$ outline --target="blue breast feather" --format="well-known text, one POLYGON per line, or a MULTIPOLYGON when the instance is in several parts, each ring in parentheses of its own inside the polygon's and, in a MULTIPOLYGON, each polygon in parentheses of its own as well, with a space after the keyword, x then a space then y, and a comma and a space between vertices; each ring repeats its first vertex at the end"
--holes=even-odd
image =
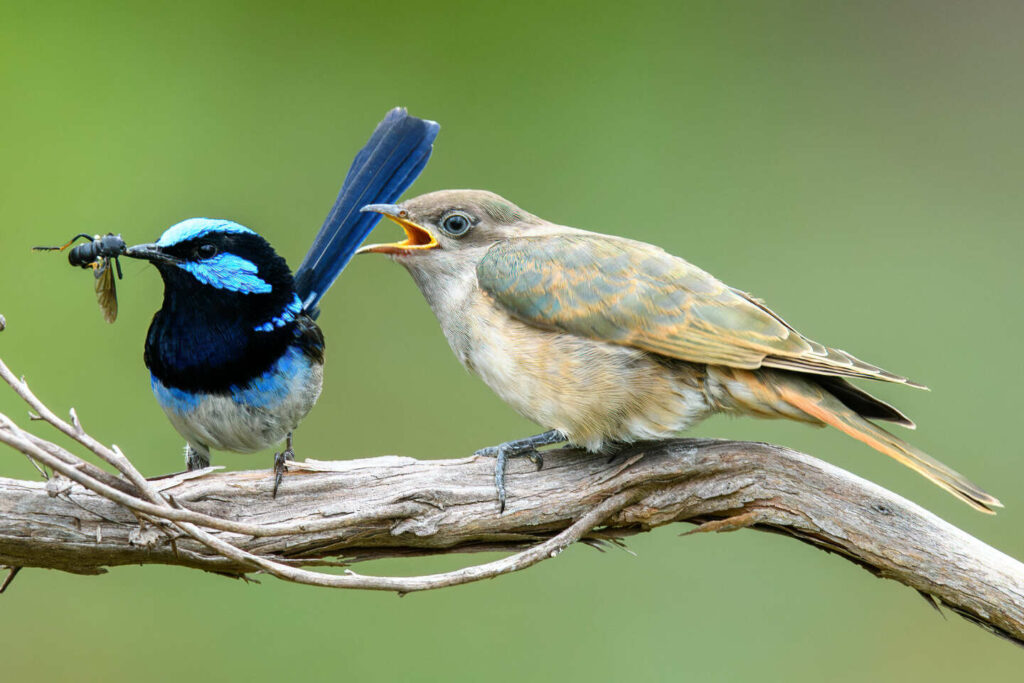
POLYGON ((216 288, 245 294, 258 293, 268 293, 272 291, 272 286, 258 276, 258 267, 252 262, 236 255, 228 253, 223 253, 204 260, 180 262, 175 265, 192 274, 199 282, 216 288))
POLYGON ((287 305, 281 313, 270 320, 260 325, 253 327, 256 332, 269 332, 281 327, 293 321, 302 309, 302 303, 297 294, 293 294, 293 298, 291 303, 287 305))
MULTIPOLYGON (((231 386, 227 392, 235 403, 252 408, 270 409, 284 401, 293 391, 301 390, 310 379, 311 362, 301 349, 292 345, 280 359, 263 374, 245 383, 231 386)), ((206 394, 202 392, 193 392, 166 386, 151 374, 151 387, 158 401, 164 409, 186 415, 198 408, 206 394)))
POLYGON ((256 234, 252 230, 234 222, 222 219, 196 218, 191 218, 173 225, 164 232, 156 243, 160 247, 169 247, 193 239, 201 237, 211 232, 228 233, 241 233, 256 234))

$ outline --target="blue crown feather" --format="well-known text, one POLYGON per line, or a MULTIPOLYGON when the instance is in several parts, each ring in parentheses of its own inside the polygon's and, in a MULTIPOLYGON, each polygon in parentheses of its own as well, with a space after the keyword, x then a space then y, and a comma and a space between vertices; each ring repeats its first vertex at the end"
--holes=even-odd
POLYGON ((240 233, 257 234, 250 229, 237 223, 222 219, 196 218, 190 218, 173 225, 164 232, 155 244, 160 247, 168 247, 201 237, 211 232, 230 233, 240 233))

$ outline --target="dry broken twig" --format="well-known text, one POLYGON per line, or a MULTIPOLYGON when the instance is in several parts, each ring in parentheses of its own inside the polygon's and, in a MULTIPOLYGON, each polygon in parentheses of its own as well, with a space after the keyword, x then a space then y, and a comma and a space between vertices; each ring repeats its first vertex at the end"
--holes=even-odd
POLYGON ((788 535, 845 557, 880 576, 902 582, 999 635, 1024 643, 1024 566, 897 495, 842 470, 799 453, 770 445, 706 440, 677 440, 626 447, 609 460, 570 450, 550 452, 540 474, 527 464, 515 464, 510 476, 514 494, 505 513, 499 514, 494 498, 491 460, 474 458, 428 462, 390 456, 356 461, 292 463, 279 497, 270 497, 271 478, 264 472, 216 473, 214 469, 147 481, 116 446, 107 447, 86 433, 72 410, 70 423, 61 419, 0 361, 0 375, 40 418, 116 470, 117 476, 24 429, 0 413, 0 440, 54 474, 45 483, 0 478, 0 563, 15 572, 22 567, 42 567, 87 574, 130 563, 174 564, 241 577, 260 571, 294 582, 327 587, 410 592, 463 584, 519 570, 555 556, 577 540, 599 545, 676 521, 699 524, 692 532, 754 528, 788 535), (341 566, 376 558, 488 550, 513 551, 502 559, 432 576, 392 577, 313 571, 302 566, 341 566))

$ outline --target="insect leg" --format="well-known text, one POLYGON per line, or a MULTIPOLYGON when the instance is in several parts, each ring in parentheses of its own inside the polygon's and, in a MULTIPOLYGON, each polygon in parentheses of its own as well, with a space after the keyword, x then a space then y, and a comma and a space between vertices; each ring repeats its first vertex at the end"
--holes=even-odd
POLYGON ((36 246, 32 247, 32 250, 52 250, 63 251, 69 247, 78 240, 84 238, 93 241, 93 236, 83 233, 79 233, 72 238, 72 239, 62 246, 36 246))

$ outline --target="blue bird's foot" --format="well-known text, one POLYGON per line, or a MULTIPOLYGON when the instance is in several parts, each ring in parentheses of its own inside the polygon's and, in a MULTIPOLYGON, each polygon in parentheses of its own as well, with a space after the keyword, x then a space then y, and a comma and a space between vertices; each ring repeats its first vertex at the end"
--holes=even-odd
POLYGON ((210 455, 208 449, 200 445, 198 448, 187 442, 185 449, 186 471, 192 471, 202 469, 210 466, 210 455))
POLYGON ((504 512, 506 505, 505 475, 508 459, 518 457, 526 457, 535 465, 538 471, 543 467, 543 458, 537 447, 560 443, 566 440, 562 433, 557 430, 551 430, 541 434, 488 447, 477 450, 474 455, 496 458, 495 477, 495 483, 498 495, 499 507, 499 512, 504 512))
POLYGON ((275 454, 274 466, 273 468, 275 475, 272 496, 275 500, 286 467, 285 462, 295 460, 295 454, 292 447, 292 434, 288 433, 286 440, 286 449, 282 452, 275 454))

